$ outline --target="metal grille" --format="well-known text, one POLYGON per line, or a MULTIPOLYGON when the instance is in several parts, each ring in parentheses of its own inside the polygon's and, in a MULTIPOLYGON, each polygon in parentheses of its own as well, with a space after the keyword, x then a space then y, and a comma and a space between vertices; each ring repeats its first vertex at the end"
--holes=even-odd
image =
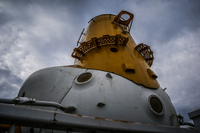
POLYGON ((124 37, 120 35, 113 36, 107 35, 102 36, 104 37, 96 38, 96 37, 91 39, 90 41, 81 43, 79 47, 74 49, 73 54, 72 52, 72 57, 73 57, 80 60, 87 52, 93 49, 98 48, 102 46, 109 45, 114 45, 125 46, 128 41, 128 38, 124 37))
POLYGON ((153 56, 153 52, 150 47, 151 46, 149 46, 145 44, 142 43, 138 45, 134 48, 137 50, 137 51, 141 53, 141 54, 144 58, 148 65, 151 67, 153 63, 154 57, 153 56))

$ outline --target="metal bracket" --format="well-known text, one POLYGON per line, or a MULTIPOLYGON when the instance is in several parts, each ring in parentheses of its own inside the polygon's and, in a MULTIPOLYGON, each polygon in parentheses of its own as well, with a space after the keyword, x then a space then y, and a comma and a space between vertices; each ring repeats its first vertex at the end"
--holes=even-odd
POLYGON ((86 35, 84 33, 85 28, 84 28, 81 33, 77 42, 77 47, 80 42, 80 38, 81 40, 82 35, 86 35))

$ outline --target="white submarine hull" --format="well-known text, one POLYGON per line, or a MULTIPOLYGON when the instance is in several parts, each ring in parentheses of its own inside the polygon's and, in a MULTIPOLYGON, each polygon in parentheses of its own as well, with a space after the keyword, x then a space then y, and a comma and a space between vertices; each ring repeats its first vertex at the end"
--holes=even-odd
MULTIPOLYGON (((65 107, 74 107, 69 113, 81 115, 111 119, 126 121, 155 124, 173 126, 178 126, 177 116, 174 108, 168 96, 162 88, 155 89, 155 90, 143 87, 143 86, 135 84, 135 83, 121 76, 111 73, 105 71, 88 69, 68 67, 53 67, 40 70, 32 74, 25 82, 22 86, 18 95, 18 97, 30 97, 38 100, 47 101, 53 101, 59 103, 65 107), (162 111, 159 113, 155 112, 150 102, 150 97, 154 97, 160 100, 162 105, 162 111), (86 81, 78 79, 81 75, 86 81), (88 73, 90 75, 88 79, 87 77, 88 73), (86 77, 83 75, 86 74, 86 77)), ((55 108, 49 108, 47 109, 56 110, 55 108)))

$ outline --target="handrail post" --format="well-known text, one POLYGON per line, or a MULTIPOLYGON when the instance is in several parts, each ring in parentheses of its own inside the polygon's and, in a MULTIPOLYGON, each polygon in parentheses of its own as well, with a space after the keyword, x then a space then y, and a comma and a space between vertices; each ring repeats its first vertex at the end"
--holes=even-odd
POLYGON ((46 131, 46 129, 44 128, 40 128, 40 129, 39 133, 45 133, 46 131))
POLYGON ((13 125, 10 125, 8 133, 15 133, 15 128, 16 128, 15 124, 11 124, 13 125))

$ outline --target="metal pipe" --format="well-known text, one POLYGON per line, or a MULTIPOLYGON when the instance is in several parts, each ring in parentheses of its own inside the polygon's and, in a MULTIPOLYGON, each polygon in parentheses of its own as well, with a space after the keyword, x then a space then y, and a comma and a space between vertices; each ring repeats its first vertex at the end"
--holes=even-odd
POLYGON ((0 103, 13 104, 13 99, 6 99, 0 98, 0 103))
POLYGON ((84 33, 85 27, 82 31, 80 36, 77 42, 77 47, 80 42, 80 40, 82 36, 84 33))
POLYGON ((60 104, 56 102, 46 101, 40 101, 32 98, 26 97, 16 97, 18 98, 10 99, 6 99, 0 98, 0 103, 12 104, 19 105, 28 105, 37 106, 50 107, 54 107, 61 110, 65 112, 70 112, 75 110, 77 108, 73 107, 65 107, 60 104))
POLYGON ((34 101, 36 102, 30 105, 41 106, 50 107, 54 107, 59 109, 65 112, 65 107, 60 104, 55 102, 45 101, 34 101))
POLYGON ((91 131, 104 133, 111 132, 116 132, 120 133, 129 132, 141 132, 172 133, 199 133, 199 131, 198 130, 194 130, 172 126, 160 125, 152 124, 138 123, 140 122, 123 121, 110 119, 94 117, 90 116, 85 116, 73 114, 66 114, 64 113, 51 111, 34 109, 26 108, 24 108, 20 106, 13 106, 4 104, 0 104, 0 123, 5 124, 11 123, 11 122, 16 124, 16 125, 28 127, 38 128, 38 124, 39 125, 41 129, 42 127, 41 132, 44 132, 44 129, 60 130, 65 131, 67 130, 67 133, 71 133, 71 131, 76 132, 91 132, 91 131))

